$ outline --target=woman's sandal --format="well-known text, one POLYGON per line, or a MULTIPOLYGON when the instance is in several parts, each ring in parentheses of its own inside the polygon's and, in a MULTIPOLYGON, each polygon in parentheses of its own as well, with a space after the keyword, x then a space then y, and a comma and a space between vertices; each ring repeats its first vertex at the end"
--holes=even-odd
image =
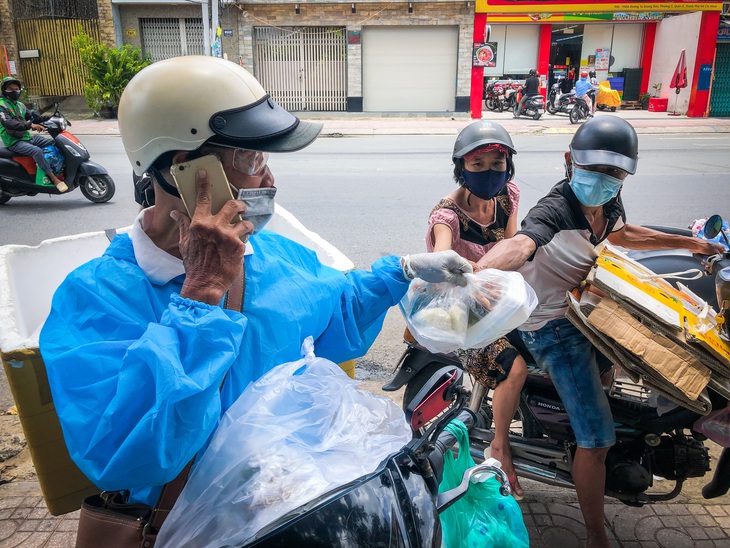
POLYGON ((511 493, 513 497, 516 501, 520 501, 524 498, 524 494, 518 495, 515 489, 517 484, 518 478, 517 474, 515 473, 507 476, 510 485, 511 493))

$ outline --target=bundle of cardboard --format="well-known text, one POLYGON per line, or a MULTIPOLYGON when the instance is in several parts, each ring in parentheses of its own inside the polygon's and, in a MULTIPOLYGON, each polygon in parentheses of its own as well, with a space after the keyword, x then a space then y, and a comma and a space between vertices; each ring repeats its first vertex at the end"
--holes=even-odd
POLYGON ((600 254, 586 281, 585 287, 568 295, 569 308, 567 316, 585 336, 636 384, 653 390, 675 403, 704 415, 711 411, 711 405, 705 389, 709 387, 724 396, 730 398, 730 342, 720 336, 711 302, 707 303, 678 282, 677 289, 664 279, 608 244, 600 254))

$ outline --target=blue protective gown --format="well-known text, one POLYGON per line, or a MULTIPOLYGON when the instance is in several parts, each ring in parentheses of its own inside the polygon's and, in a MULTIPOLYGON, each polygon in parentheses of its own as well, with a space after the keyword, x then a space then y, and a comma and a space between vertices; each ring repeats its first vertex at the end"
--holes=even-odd
POLYGON ((277 365, 300 359, 300 347, 305 337, 314 336, 316 354, 338 363, 364 355, 380 331, 386 311, 400 300, 409 287, 396 256, 383 257, 372 266, 372 271, 353 271, 347 274, 321 264, 313 251, 272 232, 263 231, 251 238, 255 254, 245 256, 246 293, 243 314, 179 297, 184 275, 163 283, 153 283, 138 265, 129 235, 118 235, 103 255, 73 271, 54 294, 51 311, 40 335, 41 352, 47 368, 52 394, 71 457, 81 470, 102 490, 130 489, 130 500, 154 505, 162 485, 175 478, 192 457, 205 447, 221 416, 249 384, 277 365))

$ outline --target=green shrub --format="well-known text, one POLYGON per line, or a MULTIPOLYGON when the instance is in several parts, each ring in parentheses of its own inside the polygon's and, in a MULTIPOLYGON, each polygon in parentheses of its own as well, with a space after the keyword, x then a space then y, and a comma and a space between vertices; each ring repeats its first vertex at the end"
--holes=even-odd
POLYGON ((128 83, 134 75, 152 62, 149 56, 143 56, 140 48, 135 48, 129 45, 118 47, 111 47, 95 40, 87 34, 79 26, 79 34, 72 39, 72 43, 79 51, 82 63, 82 73, 85 77, 84 90, 87 106, 97 113, 103 107, 117 108, 123 91, 128 83))

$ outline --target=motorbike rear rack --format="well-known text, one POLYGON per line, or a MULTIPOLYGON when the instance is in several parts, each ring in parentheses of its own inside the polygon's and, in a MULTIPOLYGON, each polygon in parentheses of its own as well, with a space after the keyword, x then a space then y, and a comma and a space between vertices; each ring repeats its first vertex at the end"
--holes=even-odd
POLYGON ((650 401, 651 391, 646 387, 630 381, 628 382, 614 379, 609 390, 608 396, 613 398, 643 405, 650 406, 650 401))

